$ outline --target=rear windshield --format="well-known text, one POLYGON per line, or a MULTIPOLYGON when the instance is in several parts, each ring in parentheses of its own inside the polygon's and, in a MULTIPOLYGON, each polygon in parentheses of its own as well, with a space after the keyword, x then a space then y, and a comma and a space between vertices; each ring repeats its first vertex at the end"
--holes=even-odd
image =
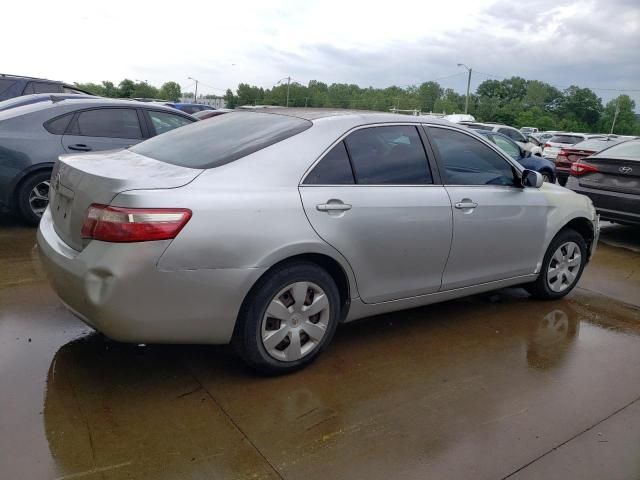
POLYGON ((622 158, 629 159, 640 160, 640 141, 630 141, 622 143, 613 146, 595 155, 596 157, 609 158, 622 158))
POLYGON ((548 142, 553 143, 571 144, 572 145, 584 140, 584 137, 579 136, 565 135, 555 135, 548 140, 548 142))
POLYGON ((202 169, 212 168, 226 164, 286 139, 307 129, 313 125, 310 121, 286 115, 250 112, 232 112, 168 132, 141 143, 131 148, 133 152, 164 162, 184 167, 202 169))
POLYGON ((591 140, 586 140, 575 144, 573 148, 578 149, 598 152, 599 151, 617 144, 621 141, 614 139, 609 140, 595 139, 591 140))

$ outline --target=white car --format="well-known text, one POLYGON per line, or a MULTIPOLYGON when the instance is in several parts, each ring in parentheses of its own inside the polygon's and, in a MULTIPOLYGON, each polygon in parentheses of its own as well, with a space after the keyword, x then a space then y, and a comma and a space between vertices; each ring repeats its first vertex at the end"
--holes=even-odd
POLYGON ((472 122, 460 122, 460 124, 476 130, 483 130, 497 132, 505 135, 514 141, 523 149, 534 155, 542 156, 542 148, 531 141, 517 129, 503 124, 472 122))
POLYGON ((576 133, 561 133, 553 136, 544 144, 544 148, 542 154, 543 157, 553 161, 555 161, 559 153, 562 149, 571 147, 577 143, 587 139, 604 138, 604 135, 599 135, 576 133))

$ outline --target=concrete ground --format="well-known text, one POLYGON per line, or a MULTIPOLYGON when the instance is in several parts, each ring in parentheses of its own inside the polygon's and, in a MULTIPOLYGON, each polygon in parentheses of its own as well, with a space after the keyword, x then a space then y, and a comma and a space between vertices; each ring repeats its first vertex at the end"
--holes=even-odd
POLYGON ((230 478, 345 479, 640 479, 640 230, 618 226, 605 227, 596 257, 588 267, 578 289, 561 302, 531 301, 521 289, 510 289, 453 302, 386 315, 341 327, 329 349, 308 369, 286 377, 261 379, 246 369, 227 347, 126 345, 108 341, 70 315, 57 300, 42 275, 34 248, 34 231, 6 221, 0 228, 0 479, 225 479, 230 478))

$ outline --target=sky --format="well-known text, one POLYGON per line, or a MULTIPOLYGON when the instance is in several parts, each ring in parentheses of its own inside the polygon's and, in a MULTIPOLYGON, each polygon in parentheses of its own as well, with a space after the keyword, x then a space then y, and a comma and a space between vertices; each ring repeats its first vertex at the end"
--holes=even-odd
POLYGON ((456 65, 462 62, 473 69, 471 89, 486 79, 500 79, 514 75, 546 81, 562 89, 572 84, 591 88, 606 101, 622 93, 630 94, 640 111, 640 0, 599 0, 577 1, 547 0, 472 0, 372 2, 343 0, 274 0, 153 2, 112 0, 97 2, 91 0, 58 2, 31 0, 27 12, 22 2, 5 2, 2 9, 0 72, 79 82, 119 81, 124 78, 147 81, 159 87, 165 81, 177 81, 185 91, 193 91, 193 77, 199 80, 199 93, 220 94, 242 82, 269 88, 287 76, 303 84, 313 79, 328 83, 341 82, 377 87, 414 85, 437 78, 441 85, 462 92, 466 89, 466 70, 456 65))

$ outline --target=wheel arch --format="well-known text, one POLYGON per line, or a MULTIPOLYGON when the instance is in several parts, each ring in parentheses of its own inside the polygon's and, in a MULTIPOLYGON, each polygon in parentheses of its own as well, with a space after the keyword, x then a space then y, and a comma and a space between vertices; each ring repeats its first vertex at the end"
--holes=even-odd
POLYGON ((32 166, 24 170, 15 178, 10 187, 10 191, 8 193, 9 207, 14 210, 17 206, 18 199, 17 197, 21 187, 31 176, 46 171, 52 171, 54 166, 53 162, 49 163, 40 163, 32 166))

